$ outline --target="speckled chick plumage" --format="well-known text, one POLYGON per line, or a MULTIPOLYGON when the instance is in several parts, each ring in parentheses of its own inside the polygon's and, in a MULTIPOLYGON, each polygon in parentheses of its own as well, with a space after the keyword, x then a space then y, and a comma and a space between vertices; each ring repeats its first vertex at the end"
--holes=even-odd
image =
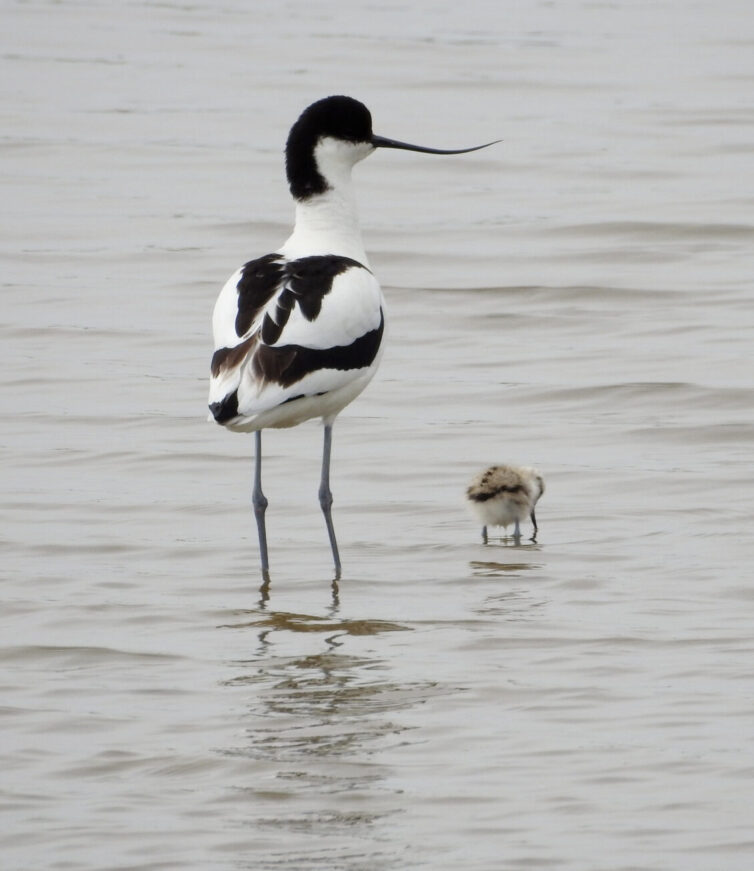
POLYGON ((474 477, 466 492, 467 503, 474 514, 483 524, 483 537, 486 542, 486 526, 501 526, 506 528, 515 523, 514 535, 520 536, 520 523, 530 517, 534 527, 534 538, 537 531, 535 507, 545 488, 544 480, 536 468, 525 466, 498 465, 489 467, 474 477))

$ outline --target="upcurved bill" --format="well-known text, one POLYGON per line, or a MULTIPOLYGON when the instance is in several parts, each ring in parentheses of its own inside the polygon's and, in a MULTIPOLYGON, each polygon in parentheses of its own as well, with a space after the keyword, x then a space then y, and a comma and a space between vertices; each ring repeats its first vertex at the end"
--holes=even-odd
POLYGON ((503 140, 497 140, 481 145, 468 148, 456 149, 439 149, 410 144, 373 134, 371 142, 374 147, 379 147, 408 150, 419 152, 437 154, 457 154, 470 152, 486 148, 503 140))

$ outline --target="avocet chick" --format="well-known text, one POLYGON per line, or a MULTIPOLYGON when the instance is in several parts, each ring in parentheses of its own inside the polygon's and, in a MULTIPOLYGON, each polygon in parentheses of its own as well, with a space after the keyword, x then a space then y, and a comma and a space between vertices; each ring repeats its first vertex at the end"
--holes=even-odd
POLYGON ((520 538, 520 522, 530 517, 533 525, 533 534, 530 539, 535 542, 538 529, 535 514, 535 505, 545 489, 543 478, 535 468, 501 465, 490 467, 476 476, 471 483, 466 492, 468 504, 473 512, 483 524, 482 534, 483 542, 487 543, 487 526, 502 526, 507 529, 508 525, 514 523, 514 538, 520 538))

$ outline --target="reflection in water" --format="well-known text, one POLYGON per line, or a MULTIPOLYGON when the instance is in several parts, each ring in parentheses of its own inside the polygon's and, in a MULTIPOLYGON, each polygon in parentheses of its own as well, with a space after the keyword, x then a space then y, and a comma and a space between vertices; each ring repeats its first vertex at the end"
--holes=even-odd
POLYGON ((510 590, 494 596, 489 596, 475 611, 478 615, 503 617, 509 621, 516 621, 533 619, 537 616, 537 612, 548 603, 545 599, 535 598, 529 590, 510 590))
POLYGON ((487 539, 482 543, 487 547, 522 548, 540 550, 541 546, 535 537, 526 537, 510 535, 506 535, 495 537, 489 535, 487 539))
MULTIPOLYGON (((524 620, 533 618, 542 607, 547 604, 546 600, 534 596, 528 587, 521 589, 506 589, 494 595, 486 597, 483 603, 474 610, 478 615, 503 617, 507 620, 524 620)), ((497 577, 509 579, 516 578, 523 572, 542 568, 541 564, 512 562, 507 563, 472 561, 470 565, 474 577, 485 578, 493 578, 497 577)))
POLYGON ((477 577, 491 577, 508 575, 541 568, 541 564, 527 563, 502 563, 487 561, 472 561, 469 563, 473 575, 477 577))
MULTIPOLYGON (((270 599, 271 578, 267 572, 262 584, 259 589, 260 597, 258 604, 259 610, 265 610, 270 599)), ((339 587, 337 578, 331 582, 332 605, 330 611, 334 614, 340 606, 339 593, 339 587)))
POLYGON ((236 623, 223 624, 219 628, 239 629, 258 628, 266 633, 275 630, 299 633, 314 633, 333 632, 356 636, 375 635, 391 631, 409 631, 410 627, 400 624, 386 621, 345 619, 339 620, 334 617, 323 617, 287 612, 268 612, 251 611, 238 613, 250 616, 251 619, 236 623))
POLYGON ((370 654, 346 653, 345 646, 356 639, 410 629, 403 625, 384 621, 343 619, 286 612, 255 611, 243 615, 244 619, 222 628, 254 632, 260 644, 252 660, 233 663, 240 670, 224 684, 242 696, 244 732, 238 745, 224 752, 250 760, 267 784, 262 793, 255 773, 254 800, 242 825, 277 832, 270 854, 271 866, 278 862, 296 869, 350 867, 356 868, 393 867, 392 858, 384 853, 383 830, 378 823, 401 810, 401 796, 384 785, 389 769, 375 760, 376 754, 407 729, 393 715, 422 702, 439 691, 434 682, 412 683, 394 681, 387 662, 370 654), (319 650, 302 656, 302 634, 311 636, 319 650), (293 643, 298 651, 295 655, 276 655, 275 648, 285 649, 293 643), (310 853, 312 832, 317 832, 317 854, 310 853))
POLYGON ((270 581, 268 577, 260 587, 259 591, 260 595, 258 606, 260 610, 265 610, 270 597, 270 581))

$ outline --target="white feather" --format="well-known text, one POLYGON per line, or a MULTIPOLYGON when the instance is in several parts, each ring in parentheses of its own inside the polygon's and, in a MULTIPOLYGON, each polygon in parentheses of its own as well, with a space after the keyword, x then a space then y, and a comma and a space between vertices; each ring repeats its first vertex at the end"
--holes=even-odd
POLYGON ((226 347, 235 347, 241 340, 236 332, 235 323, 238 310, 238 295, 237 286, 243 271, 243 267, 237 270, 227 281, 220 292, 215 304, 212 321, 214 344, 215 350, 226 347))
POLYGON ((297 304, 295 307, 275 346, 294 344, 309 348, 322 349, 348 345, 366 333, 378 327, 380 319, 381 293, 379 285, 373 275, 365 269, 353 267, 335 277, 330 291, 323 297, 321 310, 314 321, 308 321, 297 304))

